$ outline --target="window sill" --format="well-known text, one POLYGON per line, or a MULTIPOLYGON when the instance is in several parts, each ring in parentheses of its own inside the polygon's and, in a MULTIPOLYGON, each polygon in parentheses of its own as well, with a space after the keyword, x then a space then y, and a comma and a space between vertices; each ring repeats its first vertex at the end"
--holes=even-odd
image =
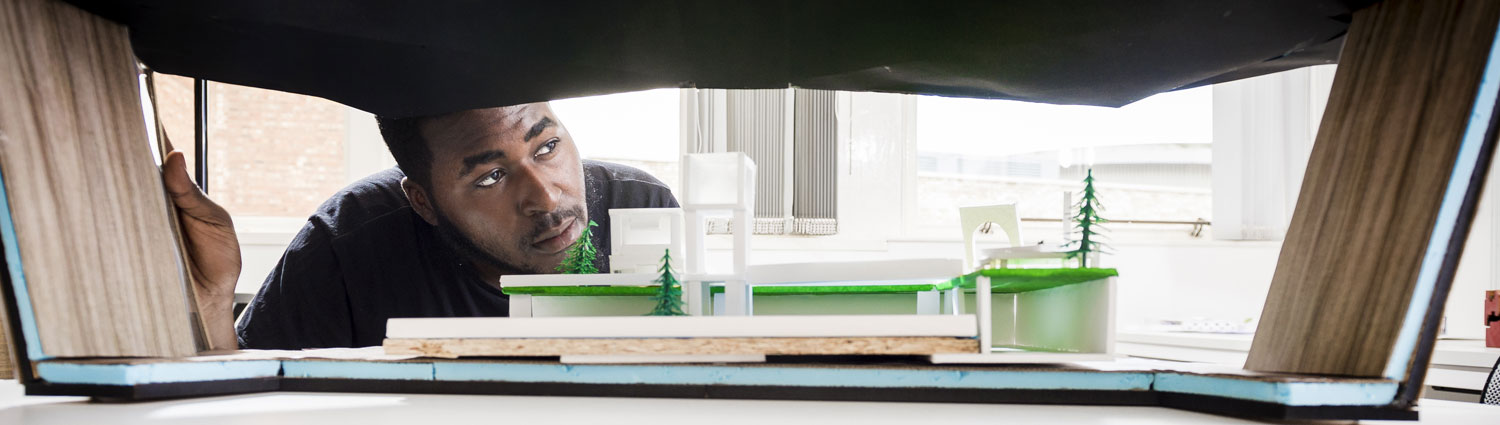
MULTIPOLYGON (((1186 246, 1209 247, 1237 247, 1254 248, 1277 247, 1281 245, 1281 241, 1250 241, 1216 240, 1205 238, 1188 239, 1184 238, 1114 238, 1107 242, 1112 246, 1118 247, 1131 246, 1186 246)), ((963 243, 962 238, 951 236, 901 236, 888 239, 889 243, 963 243)))
MULTIPOLYGON (((751 251, 766 250, 787 251, 804 250, 827 251, 888 251, 888 240, 875 238, 860 238, 848 235, 840 234, 838 235, 754 235, 751 240, 751 251)), ((711 250, 732 250, 732 235, 707 235, 706 240, 707 248, 711 250)))

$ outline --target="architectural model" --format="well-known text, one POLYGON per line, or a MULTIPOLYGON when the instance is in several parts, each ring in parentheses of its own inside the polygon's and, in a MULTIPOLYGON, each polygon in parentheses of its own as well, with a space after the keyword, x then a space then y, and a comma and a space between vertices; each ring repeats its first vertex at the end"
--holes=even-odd
POLYGON ((670 261, 674 270, 683 270, 682 253, 686 252, 684 247, 683 210, 679 208, 632 208, 630 209, 609 209, 611 235, 610 273, 654 273, 660 266, 659 262, 662 251, 669 251, 679 253, 670 261))
POLYGON ((598 363, 611 354, 632 353, 626 361, 644 361, 642 354, 660 354, 650 361, 701 361, 708 355, 740 355, 715 361, 763 361, 765 354, 851 354, 842 338, 867 338, 856 352, 866 355, 930 355, 936 363, 1047 363, 1109 359, 1112 351, 1114 270, 1101 269, 1091 274, 1084 271, 1006 268, 1005 259, 983 258, 985 265, 974 261, 976 233, 1002 230, 1012 250, 1022 246, 1019 224, 1014 204, 960 208, 967 264, 944 260, 906 260, 874 262, 749 265, 749 222, 753 211, 755 163, 742 153, 684 155, 682 209, 639 209, 611 210, 612 219, 623 220, 612 225, 612 269, 626 273, 588 276, 572 275, 505 276, 500 283, 513 298, 511 318, 392 319, 388 331, 388 353, 439 356, 516 356, 557 355, 568 361, 598 363), (915 299, 911 314, 828 315, 816 310, 793 315, 757 316, 754 302, 758 288, 767 298, 777 291, 797 291, 815 297, 876 293, 907 294, 915 299), (672 316, 681 312, 698 318, 662 318, 619 329, 620 317, 526 318, 538 312, 529 304, 549 293, 553 295, 632 296, 650 295, 652 307, 637 314, 672 316), (732 268, 722 271, 708 270, 704 220, 715 212, 733 216, 732 268), (968 330, 945 333, 940 340, 924 340, 918 324, 934 320, 969 323, 968 330), (816 335, 826 340, 787 340, 802 330, 821 327, 830 331, 816 335), (552 326, 580 326, 597 332, 566 338, 559 336, 568 331, 552 326), (779 324, 752 336, 738 333, 759 323, 779 324), (662 338, 698 338, 689 350, 662 338), (858 334, 861 324, 884 323, 872 334, 858 334), (694 334, 672 334, 670 330, 689 323, 694 334), (663 295, 681 293, 676 311, 663 295), (674 272, 674 260, 688 265, 680 279, 674 272), (659 333, 644 337, 634 326, 648 327, 659 333), (661 255, 685 244, 682 255, 661 255), (974 342, 955 346, 952 337, 974 342), (673 292, 677 279, 684 289, 673 292), (507 329, 525 330, 520 334, 507 333, 507 329), (905 341, 893 346, 890 337, 905 341), (888 326, 892 323, 907 323, 913 326, 888 326), (654 256, 654 266, 644 260, 654 256))

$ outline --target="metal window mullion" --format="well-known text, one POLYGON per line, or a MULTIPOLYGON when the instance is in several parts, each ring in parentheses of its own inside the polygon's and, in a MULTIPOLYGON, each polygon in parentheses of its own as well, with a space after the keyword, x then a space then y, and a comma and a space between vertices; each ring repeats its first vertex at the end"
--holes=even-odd
POLYGON ((209 192, 208 179, 208 163, 207 159, 208 141, 208 81, 203 79, 194 79, 195 155, 195 177, 201 189, 205 194, 209 192))

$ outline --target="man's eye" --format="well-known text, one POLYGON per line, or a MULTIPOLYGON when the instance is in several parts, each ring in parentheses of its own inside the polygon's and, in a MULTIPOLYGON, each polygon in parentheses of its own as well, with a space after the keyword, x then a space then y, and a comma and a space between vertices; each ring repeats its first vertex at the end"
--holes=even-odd
POLYGON ((499 169, 495 169, 475 184, 480 187, 489 187, 500 181, 504 177, 505 173, 499 169))
POLYGON ((552 139, 546 143, 537 151, 536 156, 541 156, 549 154, 555 149, 557 144, 559 143, 559 139, 552 139))

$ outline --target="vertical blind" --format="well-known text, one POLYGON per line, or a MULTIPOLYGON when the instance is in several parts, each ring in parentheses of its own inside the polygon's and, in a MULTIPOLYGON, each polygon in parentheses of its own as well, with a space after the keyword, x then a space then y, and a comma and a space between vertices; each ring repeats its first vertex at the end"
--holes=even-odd
MULTIPOLYGON (((820 235, 837 233, 837 124, 835 114, 835 91, 792 89, 760 89, 756 90, 725 90, 724 95, 723 127, 725 132, 724 150, 746 153, 757 165, 755 222, 754 229, 757 234, 799 234, 820 235)), ((707 140, 718 123, 714 122, 717 115, 705 95, 699 94, 689 114, 698 133, 687 149, 698 152, 715 151, 707 140)), ((709 231, 727 230, 728 226, 710 223, 709 231)))

